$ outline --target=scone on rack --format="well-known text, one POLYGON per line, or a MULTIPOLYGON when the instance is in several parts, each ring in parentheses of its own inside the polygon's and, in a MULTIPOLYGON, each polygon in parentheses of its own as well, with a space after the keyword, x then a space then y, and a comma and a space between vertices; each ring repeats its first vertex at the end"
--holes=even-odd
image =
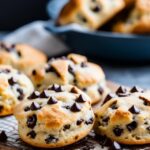
POLYGON ((29 144, 37 147, 48 148, 54 148, 66 146, 76 142, 85 137, 91 130, 93 126, 94 122, 94 114, 91 108, 90 99, 87 95, 80 90, 74 86, 68 85, 63 86, 54 84, 49 87, 49 88, 45 90, 40 93, 36 91, 31 94, 28 98, 17 106, 16 106, 14 114, 18 121, 19 127, 19 134, 22 140, 29 144))
POLYGON ((148 0, 136 0, 135 5, 133 9, 125 21, 120 21, 116 24, 114 25, 113 30, 114 32, 127 33, 133 33, 142 34, 146 34, 150 33, 150 1, 148 0))
POLYGON ((150 142, 150 92, 145 92, 142 90, 135 87, 134 87, 129 91, 119 87, 119 89, 116 93, 117 96, 109 100, 96 112, 96 116, 95 131, 99 134, 104 135, 111 139, 111 140, 116 141, 120 143, 131 145, 140 144, 149 144, 150 142))
POLYGON ((30 70, 36 67, 38 67, 45 64, 47 60, 47 59, 46 55, 30 46, 25 44, 10 44, 2 42, 0 42, 0 64, 3 64, 10 65, 19 70, 27 74, 29 74, 30 70))
POLYGON ((30 94, 34 89, 34 88, 29 78, 25 75, 21 73, 9 66, 4 65, 0 65, 0 116, 4 116, 9 115, 13 113, 13 110, 16 105, 17 104, 21 101, 25 99, 26 97, 30 95, 30 94))
POLYGON ((113 17, 125 7, 125 3, 124 0, 70 0, 64 7, 61 12, 58 19, 58 24, 63 25, 69 24, 72 23, 77 23, 92 30, 96 30, 97 29, 103 25, 113 17))
POLYGON ((100 66, 90 62, 88 62, 86 57, 81 55, 74 54, 70 54, 66 57, 54 58, 49 61, 46 66, 39 69, 34 69, 31 74, 31 80, 32 80, 34 84, 36 89, 40 90, 45 88, 49 86, 51 84, 59 84, 64 85, 69 84, 74 85, 76 86, 87 94, 91 99, 93 104, 98 102, 106 96, 106 95, 109 91, 106 85, 105 76, 103 71, 100 66))

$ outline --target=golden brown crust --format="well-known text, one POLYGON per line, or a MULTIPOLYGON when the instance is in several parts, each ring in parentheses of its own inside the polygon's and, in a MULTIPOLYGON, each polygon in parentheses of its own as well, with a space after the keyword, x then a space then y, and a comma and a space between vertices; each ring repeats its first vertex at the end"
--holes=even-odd
POLYGON ((67 57, 72 60, 75 64, 79 64, 83 62, 87 62, 87 58, 85 56, 77 54, 72 53, 67 56, 67 57))
POLYGON ((96 103, 100 101, 104 96, 109 91, 105 84, 105 76, 103 71, 100 66, 97 65, 93 63, 87 62, 87 58, 84 56, 76 54, 69 54, 67 58, 61 59, 63 58, 59 58, 52 60, 50 60, 46 66, 38 69, 33 70, 33 71, 30 76, 36 88, 41 90, 45 88, 51 84, 55 84, 55 83, 63 85, 68 84, 75 85, 82 90, 82 89, 91 97, 92 101, 92 103, 96 103), (98 92, 99 87, 103 88, 102 93, 98 92), (40 87, 38 86, 41 85, 40 87))
POLYGON ((41 52, 38 50, 28 45, 24 44, 20 44, 12 45, 7 43, 1 42, 0 45, 0 64, 5 64, 13 66, 15 68, 20 69, 18 70, 25 72, 23 73, 29 74, 30 70, 37 67, 44 65, 46 63, 47 59, 46 55, 41 52))
POLYGON ((146 34, 150 33, 150 8, 149 10, 150 5, 150 1, 148 0, 136 0, 136 2, 135 6, 129 15, 129 17, 124 21, 119 21, 115 26, 114 24, 113 31, 123 33, 133 33, 142 34, 146 34))
POLYGON ((124 0, 112 0, 114 1, 106 0, 105 1, 101 0, 92 1, 86 0, 70 0, 64 7, 61 12, 58 19, 58 23, 61 25, 63 25, 73 23, 77 23, 92 30, 94 30, 100 27, 108 21, 115 15, 125 7, 125 3, 124 0), (106 15, 105 16, 105 17, 102 16, 106 15), (86 5, 86 9, 85 7, 86 5))
MULTIPOLYGON (((76 142, 85 137, 91 130, 93 126, 94 122, 94 116, 90 103, 90 98, 81 91, 75 87, 70 85, 62 86, 60 87, 64 90, 59 92, 53 90, 54 85, 48 88, 48 89, 44 91, 47 93, 48 97, 46 98, 34 98, 23 102, 16 107, 14 111, 15 116, 18 121, 19 125, 19 134, 22 140, 33 146, 45 148, 54 148, 66 146, 76 142), (34 126, 28 126, 28 117, 35 115, 37 119, 35 119, 34 126), (33 102, 36 103, 40 104, 40 109, 31 109, 33 102), (80 110, 76 111, 76 109, 72 109, 73 104, 74 106, 75 100, 80 110), (76 101, 81 95, 83 97, 85 101, 81 103, 76 101), (52 98, 54 99, 58 102, 54 103, 48 103, 51 97, 52 98), (35 133, 35 137, 28 135, 31 131, 35 133), (76 89, 76 93, 71 92, 72 88, 76 89), (24 111, 26 107, 31 108, 27 111, 24 111), (51 135, 52 139, 50 138, 48 142, 47 138, 51 135), (77 123, 77 122, 81 120, 81 122, 77 123), (68 106, 67 108, 65 107, 68 106)), ((55 87, 57 86, 59 85, 55 85, 55 87)))
POLYGON ((4 65, 0 65, 0 100, 0 116, 4 116, 9 115, 13 113, 13 110, 16 105, 30 94, 33 90, 33 86, 31 82, 24 74, 20 73, 18 73, 18 71, 14 69, 10 66, 4 65))
POLYGON ((108 137, 112 140, 119 142, 119 143, 132 145, 137 144, 149 144, 150 142, 150 138, 149 131, 150 123, 149 121, 150 117, 149 112, 150 114, 150 108, 148 102, 150 97, 150 93, 148 92, 143 93, 139 92, 134 92, 136 93, 131 93, 130 95, 123 97, 119 97, 113 98, 111 99, 102 106, 96 113, 97 118, 96 121, 95 126, 95 130, 98 134, 102 134, 107 136, 108 137), (144 101, 147 100, 147 103, 144 101))

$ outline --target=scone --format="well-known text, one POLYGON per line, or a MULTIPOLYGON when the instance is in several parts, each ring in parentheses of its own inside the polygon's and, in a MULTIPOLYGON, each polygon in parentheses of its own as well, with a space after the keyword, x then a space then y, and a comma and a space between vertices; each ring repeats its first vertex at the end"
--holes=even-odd
POLYGON ((77 87, 83 91, 91 98, 92 102, 92 104, 98 102, 106 96, 106 95, 109 91, 107 87, 106 88, 105 76, 103 71, 98 65, 88 62, 86 57, 85 57, 81 55, 74 54, 70 54, 66 57, 61 57, 56 59, 54 58, 50 60, 46 66, 41 68, 42 69, 37 69, 33 70, 31 76, 30 76, 34 84, 36 89, 40 90, 45 88, 49 86, 51 84, 59 84, 64 85, 69 84, 77 86, 77 87))
POLYGON ((150 92, 143 92, 143 90, 139 90, 135 87, 133 87, 130 91, 124 90, 120 90, 116 93, 117 97, 113 98, 112 98, 108 101, 96 112, 96 116, 95 131, 99 134, 104 135, 111 139, 112 140, 125 144, 131 145, 136 144, 149 144, 150 142, 150 92))
POLYGON ((126 6, 124 0, 70 0, 64 7, 61 12, 58 19, 58 24, 63 25, 69 24, 72 23, 77 23, 92 30, 93 30, 97 29, 103 25, 113 17, 126 6))
POLYGON ((133 33, 142 34, 146 34, 150 33, 150 1, 148 0, 136 0, 136 2, 135 6, 125 21, 119 21, 115 26, 114 24, 113 30, 114 32, 127 33, 133 33))
POLYGON ((94 122, 94 114, 91 108, 90 99, 89 97, 74 86, 69 85, 61 86, 56 84, 51 86, 45 90, 40 93, 36 91, 31 94, 27 99, 27 101, 24 101, 16 107, 14 114, 19 124, 19 134, 22 140, 31 145, 38 147, 47 148, 51 148, 62 147, 76 142, 85 137, 89 133, 93 126, 94 122))
POLYGON ((28 45, 24 44, 10 44, 2 42, 0 42, 0 64, 4 64, 13 66, 15 68, 19 69, 19 70, 24 72, 24 73, 28 74, 31 69, 42 65, 45 64, 47 59, 45 55, 41 52, 35 49, 28 45))
POLYGON ((34 89, 33 85, 30 80, 27 76, 21 73, 9 66, 4 65, 0 65, 0 116, 2 116, 9 115, 13 113, 13 110, 16 105, 17 104, 21 101, 25 99, 28 95, 29 96, 34 89))

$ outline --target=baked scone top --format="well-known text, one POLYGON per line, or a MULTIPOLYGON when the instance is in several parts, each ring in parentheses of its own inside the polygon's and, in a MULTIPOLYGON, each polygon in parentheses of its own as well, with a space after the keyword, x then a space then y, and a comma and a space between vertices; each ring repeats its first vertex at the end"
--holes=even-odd
POLYGON ((81 0, 70 0, 64 7, 61 12, 58 19, 58 24, 63 25, 73 23, 77 23, 92 30, 97 29, 112 18, 115 15, 125 7, 125 3, 124 0, 81 0))
POLYGON ((136 87, 132 88, 130 92, 124 92, 120 90, 120 92, 117 92, 118 96, 114 98, 112 98, 108 101, 97 111, 96 116, 96 120, 95 129, 98 134, 106 135, 106 136, 115 141, 125 144, 146 144, 150 143, 150 93, 148 92, 138 91, 136 87))
POLYGON ((2 42, 0 42, 0 64, 4 64, 13 66, 13 67, 18 69, 23 72, 28 74, 30 70, 34 68, 45 64, 47 59, 46 55, 30 46, 25 44, 10 44, 2 42))
POLYGON ((135 5, 134 7, 131 11, 126 19, 122 21, 120 21, 116 24, 113 27, 113 31, 117 32, 126 33, 132 33, 145 34, 150 33, 150 8, 149 10, 150 6, 150 1, 148 0, 137 0, 135 1, 135 5))
POLYGON ((22 139, 28 143, 35 146, 42 147, 59 147, 67 145, 75 142, 87 135, 92 128, 94 121, 94 115, 90 103, 90 98, 74 86, 69 85, 61 86, 55 84, 50 86, 47 90, 42 91, 41 93, 37 92, 33 92, 28 98, 28 99, 17 106, 14 113, 19 123, 19 132, 22 139), (32 136, 31 132, 33 132, 35 136, 32 136))
POLYGON ((12 114, 15 106, 17 104, 21 101, 25 99, 34 89, 34 88, 29 78, 25 75, 9 66, 4 65, 0 65, 0 116, 9 115, 7 114, 12 114))
POLYGON ((45 86, 49 86, 46 84, 55 84, 53 83, 62 84, 72 84, 76 85, 80 88, 84 88, 91 85, 98 83, 105 80, 105 76, 103 71, 98 65, 88 62, 86 57, 76 54, 70 54, 66 57, 64 57, 53 59, 51 59, 45 67, 41 69, 36 69, 32 71, 31 78, 32 79, 35 86, 39 86, 41 83, 41 86, 45 84, 45 86), (49 80, 43 84, 42 82, 44 81, 45 76, 49 76, 49 80))

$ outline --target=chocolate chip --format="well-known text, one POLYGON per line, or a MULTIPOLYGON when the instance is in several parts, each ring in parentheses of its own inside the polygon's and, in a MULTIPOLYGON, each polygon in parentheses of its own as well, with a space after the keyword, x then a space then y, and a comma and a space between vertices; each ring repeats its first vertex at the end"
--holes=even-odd
POLYGON ((49 65, 45 70, 46 73, 53 72, 59 77, 60 77, 60 75, 55 68, 49 65))
POLYGON ((54 91, 59 92, 63 92, 63 90, 60 84, 57 89, 54 91))
POLYGON ((83 103, 86 102, 86 101, 82 95, 79 95, 79 96, 75 101, 79 103, 83 103))
POLYGON ((33 115, 28 117, 27 122, 28 129, 29 128, 34 128, 36 124, 37 120, 37 118, 35 114, 33 115))
POLYGON ((27 105, 24 109, 25 112, 29 111, 30 109, 29 105, 28 107, 27 105))
POLYGON ((139 95, 139 99, 143 100, 144 104, 144 105, 149 106, 150 106, 150 101, 144 97, 140 96, 139 95))
POLYGON ((48 90, 52 90, 55 91, 57 87, 57 85, 53 84, 52 86, 48 88, 48 90))
POLYGON ((58 102, 56 98, 52 97, 50 97, 47 103, 48 104, 53 105, 51 104, 56 104, 58 102))
POLYGON ((116 94, 112 93, 109 93, 104 100, 103 104, 104 104, 110 100, 111 99, 116 97, 116 94))
POLYGON ((74 85, 77 85, 77 80, 75 78, 73 81, 74 85))
POLYGON ((91 8, 92 11, 96 13, 100 12, 100 10, 101 10, 99 6, 95 6, 94 8, 91 8))
POLYGON ((130 131, 131 131, 135 129, 136 127, 137 129, 137 122, 135 121, 130 122, 132 123, 127 124, 127 126, 126 126, 129 132, 130 131))
POLYGON ((63 106, 63 108, 68 109, 70 109, 70 106, 63 106))
POLYGON ((53 84, 52 86, 48 88, 48 90, 52 90, 56 92, 63 92, 63 90, 61 86, 59 85, 60 86, 53 84))
POLYGON ((2 130, 0 133, 0 140, 1 142, 5 142, 7 139, 8 138, 5 132, 5 131, 2 130))
POLYGON ((22 57, 22 55, 20 51, 17 51, 18 56, 21 57, 22 57))
POLYGON ((77 119, 76 125, 78 125, 78 126, 82 124, 83 121, 84 123, 84 120, 82 119, 78 120, 77 119))
POLYGON ((81 66, 83 68, 87 67, 87 65, 84 61, 83 63, 82 61, 81 66))
POLYGON ((19 93, 18 100, 23 100, 24 98, 24 93, 22 89, 20 88, 18 88, 17 91, 19 93))
POLYGON ((123 129, 118 127, 117 127, 113 129, 113 131, 116 137, 117 136, 121 136, 122 132, 123 134, 123 129))
POLYGON ((86 125, 93 124, 94 120, 95 119, 91 118, 87 121, 85 121, 85 123, 86 125))
POLYGON ((36 75, 37 71, 36 73, 36 70, 33 70, 32 73, 32 75, 36 75))
POLYGON ((106 123, 108 123, 108 122, 110 118, 108 117, 103 117, 102 121, 106 123))
POLYGON ((27 136, 28 136, 33 139, 36 137, 36 134, 34 130, 30 131, 28 134, 27 132, 27 136))
POLYGON ((8 80, 9 85, 13 86, 13 85, 17 84, 17 81, 12 77, 9 79, 8 80))
POLYGON ((40 95, 40 98, 48 98, 49 97, 46 92, 47 91, 43 91, 40 95))
POLYGON ((110 108, 115 109, 119 108, 117 106, 117 101, 116 101, 112 103, 110 107, 110 108))
POLYGON ((126 97, 130 95, 130 93, 118 93, 118 96, 121 97, 126 97))
POLYGON ((140 112, 140 110, 136 107, 134 105, 128 110, 132 113, 135 114, 139 114, 140 112))
POLYGON ((125 87, 121 86, 117 89, 116 94, 118 95, 120 93, 126 93, 127 91, 127 89, 125 87))
POLYGON ((16 48, 11 45, 10 47, 7 47, 9 46, 4 43, 0 43, 0 47, 6 51, 9 52, 16 50, 13 48, 16 48))
POLYGON ((45 140, 46 144, 52 143, 56 143, 58 140, 58 138, 55 138, 54 135, 49 135, 45 140))
POLYGON ((100 88, 99 86, 98 91, 101 96, 104 92, 104 89, 101 87, 100 88))
POLYGON ((74 87, 69 91, 72 93, 78 94, 78 92, 76 88, 74 87))
POLYGON ((2 112, 4 107, 1 105, 0 106, 0 114, 2 112))
POLYGON ((74 74, 74 70, 69 64, 68 68, 68 72, 72 74, 73 76, 74 74))
POLYGON ((79 105, 76 103, 75 103, 71 106, 70 110, 73 112, 77 112, 81 111, 81 109, 80 105, 79 105))
POLYGON ((86 23, 87 21, 87 19, 83 16, 79 14, 78 17, 82 22, 86 23))
POLYGON ((149 132, 150 130, 150 126, 146 128, 149 132))
POLYGON ((87 90, 87 88, 82 88, 82 91, 86 92, 87 90))
POLYGON ((70 129, 70 125, 68 124, 64 126, 63 131, 65 131, 69 129, 70 129))
POLYGON ((30 105, 30 110, 32 110, 32 111, 41 109, 41 106, 36 102, 32 102, 31 107, 30 105))
POLYGON ((34 91, 28 98, 29 100, 39 98, 40 97, 40 93, 38 91, 34 91))
POLYGON ((134 86, 130 91, 131 93, 140 92, 144 92, 144 90, 136 86, 134 86))
POLYGON ((0 73, 7 73, 5 74, 12 72, 8 69, 2 69, 4 70, 0 70, 0 73))
POLYGON ((120 86, 116 92, 116 94, 120 97, 125 97, 130 95, 130 94, 125 87, 121 86, 120 86))
POLYGON ((49 65, 50 66, 46 67, 45 72, 47 73, 51 72, 55 72, 54 68, 49 65))
POLYGON ((78 134, 77 137, 76 135, 74 139, 77 140, 79 138, 78 134))
POLYGON ((121 146, 118 142, 114 141, 113 140, 112 145, 113 150, 122 150, 121 146))

